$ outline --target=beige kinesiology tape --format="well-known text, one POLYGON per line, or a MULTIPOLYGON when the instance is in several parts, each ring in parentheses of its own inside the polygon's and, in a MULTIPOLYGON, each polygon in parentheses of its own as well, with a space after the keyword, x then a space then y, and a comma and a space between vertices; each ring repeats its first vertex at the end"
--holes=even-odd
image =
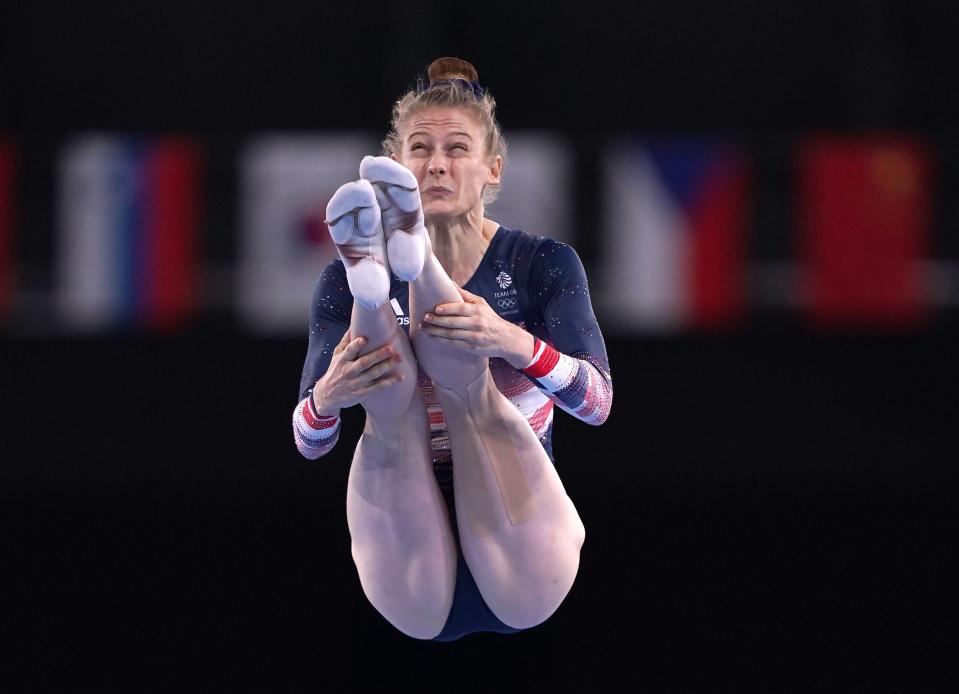
MULTIPOLYGON (((465 394, 437 386, 438 395, 447 402, 443 404, 452 440, 458 435, 474 437, 476 454, 485 456, 492 471, 510 523, 516 525, 527 522, 535 511, 532 491, 522 465, 523 455, 536 452, 527 450, 531 444, 541 445, 525 420, 512 406, 493 385, 488 369, 466 386, 465 394), (518 427, 525 427, 529 431, 523 431, 518 427)), ((459 454, 458 447, 454 439, 454 460, 459 454)))

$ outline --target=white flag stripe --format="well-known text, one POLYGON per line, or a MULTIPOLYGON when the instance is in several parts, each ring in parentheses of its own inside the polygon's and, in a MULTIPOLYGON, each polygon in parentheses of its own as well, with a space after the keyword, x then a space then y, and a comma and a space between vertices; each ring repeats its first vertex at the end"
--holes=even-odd
POLYGON ((118 315, 120 300, 119 275, 121 263, 117 238, 118 211, 129 193, 122 188, 130 175, 122 141, 117 138, 104 135, 91 135, 74 140, 65 147, 60 157, 57 220, 56 304, 62 323, 66 328, 84 331, 108 327, 118 315))
POLYGON ((688 318, 689 302, 687 291, 689 268, 688 239, 683 215, 662 183, 650 157, 623 143, 609 151, 605 159, 605 180, 608 227, 604 233, 602 302, 607 319, 630 331, 669 331, 682 327, 688 318))
POLYGON ((487 216, 509 228, 520 229, 532 234, 548 236, 567 243, 572 242, 572 154, 567 142, 558 136, 542 131, 505 132, 508 148, 507 164, 504 170, 501 190, 497 199, 487 208, 487 216))

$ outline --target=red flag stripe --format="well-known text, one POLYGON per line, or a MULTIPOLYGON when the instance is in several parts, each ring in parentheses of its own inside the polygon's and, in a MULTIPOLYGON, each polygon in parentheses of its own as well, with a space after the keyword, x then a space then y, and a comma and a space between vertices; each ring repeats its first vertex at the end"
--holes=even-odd
POLYGON ((144 316, 148 328, 160 332, 167 332, 182 327, 199 308, 199 224, 201 157, 199 146, 191 140, 180 138, 169 138, 156 143, 147 163, 147 206, 145 238, 148 248, 147 259, 144 316))
POLYGON ((699 198, 690 211, 690 223, 695 232, 690 251, 691 283, 691 319, 693 324, 700 327, 727 326, 739 320, 745 311, 746 206, 751 174, 744 160, 734 155, 722 154, 720 161, 709 171, 699 198))

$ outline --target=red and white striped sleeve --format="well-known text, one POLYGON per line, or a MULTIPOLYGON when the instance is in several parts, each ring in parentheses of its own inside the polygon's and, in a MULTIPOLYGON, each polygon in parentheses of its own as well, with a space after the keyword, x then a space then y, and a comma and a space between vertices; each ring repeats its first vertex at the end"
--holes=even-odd
POLYGON ((534 355, 530 363, 521 370, 560 407, 577 418, 589 424, 599 425, 606 421, 612 405, 612 385, 609 376, 600 372, 599 367, 586 359, 577 358, 561 353, 544 341, 534 337, 534 355))
POLYGON ((341 427, 339 416, 326 417, 315 412, 312 402, 312 396, 308 395, 295 407, 292 421, 295 443, 300 453, 307 459, 314 460, 328 453, 334 446, 337 441, 341 427))

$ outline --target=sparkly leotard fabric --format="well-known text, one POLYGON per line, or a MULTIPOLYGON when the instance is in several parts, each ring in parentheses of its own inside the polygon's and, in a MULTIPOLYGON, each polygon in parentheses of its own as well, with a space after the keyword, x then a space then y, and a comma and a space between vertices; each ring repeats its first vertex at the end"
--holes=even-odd
MULTIPOLYGON (((490 369, 495 385, 526 418, 551 458, 554 404, 586 423, 597 425, 607 420, 612 400, 612 383, 604 341, 592 309, 586 277, 579 257, 570 246, 545 237, 535 236, 500 226, 472 278, 463 286, 467 291, 482 296, 501 317, 520 326, 537 338, 536 353, 527 368, 518 370, 500 358, 490 358, 490 369)), ((316 459, 334 447, 340 431, 339 420, 319 419, 309 406, 307 394, 329 366, 334 349, 349 326, 353 303, 342 262, 336 259, 325 268, 316 285, 311 308, 309 346, 300 383, 300 399, 294 411, 293 428, 296 445, 305 458, 316 459)), ((429 414, 434 470, 442 487, 451 484, 452 466, 448 432, 442 410, 434 397, 431 380, 420 370, 417 384, 429 414)), ((393 278, 390 292, 391 302, 399 325, 409 334, 408 284, 393 278)))

